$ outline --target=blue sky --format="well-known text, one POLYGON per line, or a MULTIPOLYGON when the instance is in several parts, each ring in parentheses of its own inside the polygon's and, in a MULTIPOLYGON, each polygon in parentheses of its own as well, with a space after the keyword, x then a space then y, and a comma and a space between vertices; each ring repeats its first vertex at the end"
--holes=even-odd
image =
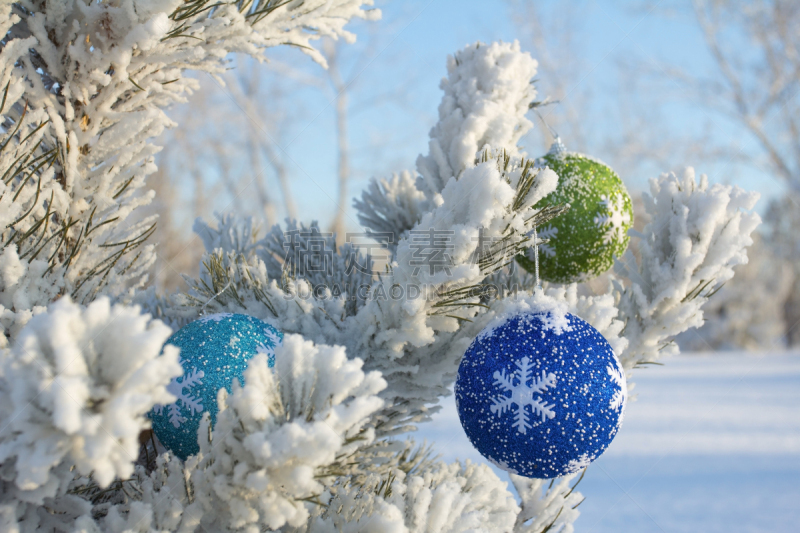
MULTIPOLYGON (((758 144, 735 124, 688 101, 666 76, 661 88, 669 99, 654 99, 650 92, 629 89, 619 67, 626 62, 677 65, 698 76, 713 72, 714 67, 704 47, 700 30, 690 20, 670 15, 661 3, 634 1, 561 1, 536 2, 545 22, 542 33, 551 53, 564 56, 564 78, 568 92, 559 104, 543 109, 543 114, 554 118, 571 111, 580 113, 584 144, 576 147, 568 129, 560 132, 568 147, 578 148, 616 167, 633 194, 646 188, 647 179, 667 170, 694 165, 714 182, 734 183, 758 191, 767 199, 780 193, 784 186, 762 168, 742 165, 727 158, 699 162, 687 161, 679 154, 669 159, 670 169, 648 160, 618 161, 606 145, 621 136, 621 122, 638 119, 638 110, 653 111, 657 119, 633 132, 644 143, 657 144, 673 138, 706 132, 711 142, 734 146, 746 154, 758 154, 758 144), (570 27, 573 37, 569 50, 557 49, 564 29, 570 27)), ((427 152, 428 131, 434 123, 441 94, 438 83, 446 74, 445 57, 471 42, 520 39, 523 49, 528 49, 520 13, 510 2, 466 0, 410 0, 375 3, 385 13, 381 22, 355 22, 348 27, 360 37, 357 43, 344 49, 342 59, 345 79, 351 79, 349 137, 352 152, 352 176, 348 191, 350 199, 360 193, 370 178, 414 167, 417 154, 427 152)), ((279 143, 290 174, 294 196, 302 221, 318 220, 324 225, 333 217, 337 186, 333 92, 294 85, 290 90, 291 99, 280 102, 302 109, 279 143)), ((273 49, 266 56, 291 64, 304 72, 319 76, 320 68, 297 50, 273 49)), ((538 131, 522 141, 531 156, 546 151, 538 131)), ((358 230, 353 209, 348 206, 347 229, 358 230)), ((539 79, 540 97, 545 97, 553 80, 539 79)), ((223 210, 231 203, 221 195, 214 209, 223 210)), ((265 171, 268 186, 277 192, 276 181, 265 171)), ((258 66, 266 77, 275 76, 268 65, 258 66)), ((542 123, 532 116, 539 131, 542 123)))

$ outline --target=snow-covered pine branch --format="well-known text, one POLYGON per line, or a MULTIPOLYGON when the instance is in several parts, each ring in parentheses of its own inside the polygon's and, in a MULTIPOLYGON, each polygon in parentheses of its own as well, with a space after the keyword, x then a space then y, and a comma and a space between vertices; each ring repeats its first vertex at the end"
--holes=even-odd
POLYGON ((297 335, 288 335, 276 350, 274 371, 269 368, 266 354, 252 358, 245 375, 245 386, 235 384, 231 396, 222 388, 219 393, 220 411, 213 431, 207 414, 200 430, 200 453, 184 463, 169 455, 160 456, 157 468, 149 474, 141 467, 128 483, 141 497, 107 506, 101 511, 104 516, 97 524, 103 531, 195 531, 198 527, 208 531, 251 531, 274 530, 289 525, 303 530, 310 517, 309 510, 325 504, 338 490, 334 482, 348 479, 348 486, 360 486, 363 482, 354 472, 366 473, 371 460, 385 459, 379 449, 373 449, 374 431, 363 424, 384 403, 375 395, 387 385, 377 372, 364 373, 361 360, 347 358, 342 347, 316 345, 297 335))
POLYGON ((536 91, 532 83, 538 64, 529 54, 521 52, 519 42, 509 43, 497 42, 486 45, 479 42, 466 47, 447 59, 448 78, 443 80, 440 87, 445 93, 439 107, 439 120, 430 132, 429 155, 418 157, 417 168, 421 176, 419 188, 431 196, 441 192, 451 177, 459 177, 464 170, 473 166, 476 154, 487 147, 506 149, 512 157, 522 155, 517 144, 533 125, 526 115, 535 99, 536 91))
POLYGON ((410 171, 403 171, 398 174, 394 174, 390 179, 371 179, 366 189, 362 191, 361 198, 354 199, 354 204, 360 224, 374 234, 392 236, 392 242, 387 243, 387 247, 393 251, 396 246, 396 239, 402 236, 420 220, 423 214, 430 209, 430 205, 425 194, 416 187, 416 178, 410 171))
POLYGON ((487 465, 468 463, 464 464, 433 463, 408 473, 396 469, 387 477, 371 476, 361 486, 349 485, 326 497, 326 506, 317 506, 307 529, 297 529, 310 533, 335 532, 394 533, 453 533, 469 531, 511 531, 519 509, 512 494, 507 490, 506 486, 487 465))
POLYGON ((29 321, 19 334, 13 348, 2 349, 0 371, 0 459, 4 471, 0 485, 0 522, 3 530, 11 531, 18 520, 24 521, 31 532, 38 522, 47 523, 50 506, 66 496, 75 475, 91 476, 91 485, 103 489, 115 479, 124 479, 133 473, 133 464, 139 453, 139 433, 150 425, 145 415, 156 404, 174 401, 165 388, 172 378, 181 374, 177 347, 161 347, 171 333, 170 328, 144 314, 136 307, 112 306, 107 298, 100 298, 84 309, 65 296, 29 321))
POLYGON ((682 348, 697 351, 741 349, 762 350, 766 347, 778 347, 787 344, 785 333, 790 319, 783 306, 776 306, 774 302, 785 302, 790 298, 794 279, 792 264, 782 257, 782 253, 791 251, 789 247, 777 251, 771 242, 754 232, 754 244, 749 248, 747 265, 736 267, 734 279, 710 298, 703 308, 705 323, 696 333, 681 335, 676 341, 682 348))
POLYGON ((16 248, 17 255, 43 277, 42 298, 2 309, 6 338, 12 331, 10 323, 25 322, 35 306, 47 305, 55 294, 69 294, 77 301, 86 303, 102 293, 120 296, 132 286, 142 286, 154 260, 155 246, 144 243, 154 230, 155 220, 133 216, 134 210, 152 201, 152 192, 143 190, 146 176, 155 171, 153 157, 159 150, 152 140, 173 124, 163 110, 199 87, 196 80, 183 76, 187 70, 205 71, 215 76, 226 68, 226 57, 233 52, 246 53, 263 60, 266 48, 283 44, 296 47, 324 65, 324 59, 311 43, 325 36, 353 41, 354 36, 343 28, 353 18, 376 19, 381 12, 369 9, 372 0, 242 0, 228 4, 203 0, 146 0, 50 2, 25 0, 0 4, 0 166, 0 237, 5 248, 16 248))
POLYGON ((202 507, 205 519, 200 523, 205 529, 244 528, 252 524, 276 529, 287 523, 294 526, 304 524, 309 517, 303 499, 317 499, 334 478, 347 473, 341 464, 357 462, 357 452, 373 442, 374 430, 362 426, 368 417, 384 404, 376 395, 386 384, 377 372, 363 373, 360 359, 348 359, 342 347, 317 346, 297 335, 286 335, 282 346, 276 350, 274 374, 267 366, 266 356, 258 356, 250 363, 245 377, 246 385, 235 390, 224 402, 209 441, 201 443, 200 461, 191 478, 196 506, 202 507))
POLYGON ((630 250, 616 266, 618 273, 629 280, 627 287, 620 281, 613 282, 621 318, 625 322, 624 335, 628 342, 627 348, 618 354, 627 371, 639 364, 656 361, 662 354, 676 354, 679 348, 671 342, 678 333, 703 325, 702 307, 711 295, 733 276, 733 267, 747 262, 747 247, 754 243, 751 235, 762 219, 752 210, 759 197, 758 193, 745 191, 737 186, 710 184, 704 174, 698 182, 693 168, 687 168, 679 175, 668 173, 650 181, 650 194, 644 194, 645 205, 650 221, 643 231, 639 243, 641 261, 637 261, 630 250))
POLYGON ((574 529, 573 524, 580 513, 576 508, 583 500, 583 495, 574 491, 586 471, 584 469, 580 475, 572 474, 552 481, 546 490, 547 480, 521 477, 512 474, 511 479, 523 504, 517 516, 514 529, 514 533, 538 533, 546 531, 556 531, 562 533, 572 533, 574 529), (571 482, 578 476, 577 482, 571 482))
POLYGON ((442 80, 441 85, 444 95, 439 106, 439 120, 430 131, 429 154, 417 158, 418 177, 413 181, 410 173, 404 172, 388 180, 372 180, 360 199, 355 200, 359 221, 365 228, 378 233, 392 233, 398 240, 418 222, 423 214, 438 204, 438 196, 451 177, 458 178, 465 169, 474 166, 477 155, 487 148, 504 149, 512 158, 524 155, 517 143, 533 125, 526 115, 537 94, 532 80, 536 74, 537 62, 527 53, 521 52, 519 42, 510 43, 496 42, 487 45, 479 42, 466 47, 447 59, 448 77, 442 80))

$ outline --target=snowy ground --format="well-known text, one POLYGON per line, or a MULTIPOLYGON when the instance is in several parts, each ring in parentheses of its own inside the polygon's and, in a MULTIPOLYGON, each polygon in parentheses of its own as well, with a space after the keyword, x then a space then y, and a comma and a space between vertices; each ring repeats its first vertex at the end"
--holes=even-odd
MULTIPOLYGON (((800 355, 689 354, 665 360, 666 366, 637 370, 633 378, 637 400, 629 404, 623 429, 604 455, 590 466, 578 490, 586 496, 576 528, 578 533, 633 532, 793 532, 800 531, 800 355)), ((432 424, 428 424, 414 437, 435 442, 437 451, 447 460, 462 459, 482 460, 462 432, 451 395, 432 424)))

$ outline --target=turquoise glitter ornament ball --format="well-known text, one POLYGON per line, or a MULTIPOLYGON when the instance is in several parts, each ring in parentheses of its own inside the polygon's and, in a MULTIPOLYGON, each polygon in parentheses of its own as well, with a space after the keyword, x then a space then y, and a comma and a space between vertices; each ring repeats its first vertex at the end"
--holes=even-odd
POLYGON ((222 387, 231 392, 234 378, 244 385, 243 374, 250 359, 257 354, 267 353, 269 368, 274 366, 274 348, 282 343, 283 333, 267 323, 247 315, 223 313, 203 317, 185 326, 172 335, 166 342, 180 348, 180 358, 184 373, 169 384, 168 389, 178 400, 174 403, 164 406, 156 406, 150 413, 153 431, 164 446, 183 460, 199 451, 197 433, 203 412, 210 412, 212 427, 218 411, 217 394, 222 387))
POLYGON ((469 439, 479 452, 497 466, 512 473, 532 478, 552 478, 576 472, 601 455, 617 433, 622 421, 627 399, 625 374, 609 343, 597 330, 576 316, 567 313, 560 315, 546 312, 515 315, 500 325, 482 331, 466 351, 459 368, 455 388, 456 405, 461 423, 469 439))

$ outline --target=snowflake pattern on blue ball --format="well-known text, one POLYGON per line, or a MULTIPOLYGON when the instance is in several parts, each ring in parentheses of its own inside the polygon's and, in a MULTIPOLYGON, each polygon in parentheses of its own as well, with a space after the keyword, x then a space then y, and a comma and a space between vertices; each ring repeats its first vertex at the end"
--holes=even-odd
POLYGON ((494 327, 482 331, 466 351, 459 368, 455 388, 456 404, 461 423, 469 439, 480 453, 498 467, 518 475, 537 478, 551 478, 577 472, 603 453, 617 433, 622 421, 627 399, 625 374, 609 343, 597 330, 576 316, 567 314, 556 321, 552 313, 519 314, 494 327))
POLYGON ((267 354, 269 368, 274 366, 274 348, 282 342, 283 333, 266 323, 250 316, 240 314, 222 313, 207 316, 190 323, 172 335, 165 343, 179 347, 181 364, 184 370, 184 376, 173 379, 167 390, 176 397, 177 401, 166 406, 158 405, 150 413, 153 430, 162 444, 183 460, 199 451, 197 433, 203 413, 209 411, 213 427, 218 410, 217 393, 223 387, 231 393, 234 377, 244 384, 243 374, 250 359, 261 352, 267 354))

